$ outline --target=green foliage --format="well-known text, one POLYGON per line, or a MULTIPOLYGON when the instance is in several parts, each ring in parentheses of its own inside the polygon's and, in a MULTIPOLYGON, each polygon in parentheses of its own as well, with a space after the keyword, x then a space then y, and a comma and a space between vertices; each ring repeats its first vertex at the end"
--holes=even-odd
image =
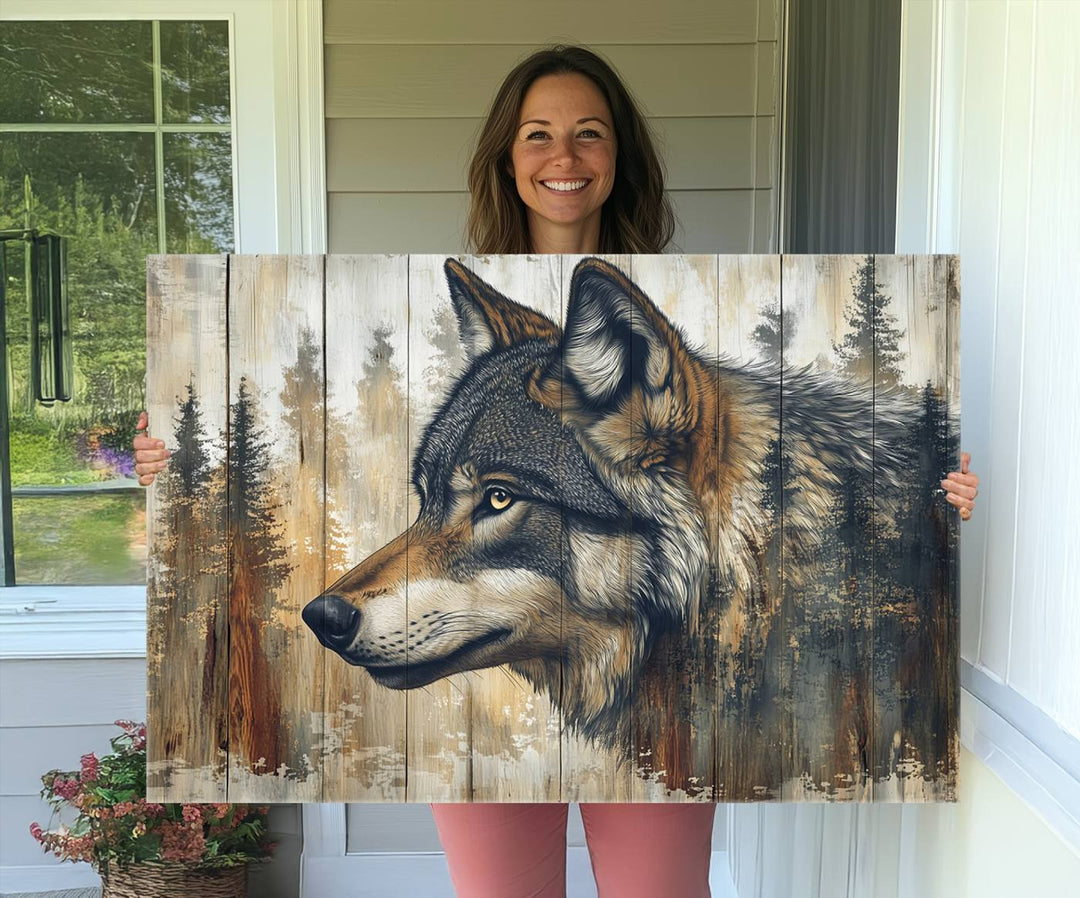
POLYGON ((92 482, 97 479, 94 473, 81 465, 73 445, 61 442, 55 432, 41 432, 38 428, 23 430, 13 421, 10 442, 12 486, 47 484, 75 484, 92 482))
POLYGON ((99 758, 91 753, 82 756, 80 771, 52 770, 43 775, 41 795, 57 813, 68 808, 77 811, 75 823, 48 832, 35 822, 30 827, 31 835, 49 852, 64 860, 89 862, 99 871, 146 861, 181 862, 196 868, 218 868, 268 860, 274 847, 267 834, 267 808, 225 803, 205 804, 159 804, 146 801, 146 726, 122 720, 115 722, 124 732, 110 740, 114 752, 99 758))
POLYGON ((16 568, 22 583, 111 584, 135 584, 145 582, 145 557, 144 490, 134 490, 124 494, 86 495, 61 495, 49 497, 15 497, 12 502, 16 568))

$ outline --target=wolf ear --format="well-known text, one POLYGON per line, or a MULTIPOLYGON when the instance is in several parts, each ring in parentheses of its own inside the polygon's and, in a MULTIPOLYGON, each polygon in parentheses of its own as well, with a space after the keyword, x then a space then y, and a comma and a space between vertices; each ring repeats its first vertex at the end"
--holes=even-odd
POLYGON ((652 395, 670 386, 674 354, 680 339, 675 329, 644 293, 618 269, 600 259, 590 258, 579 262, 572 277, 563 346, 563 363, 585 400, 596 408, 614 403, 636 384, 652 395))
POLYGON ((459 323, 461 339, 470 361, 494 349, 505 349, 529 339, 542 339, 556 344, 561 336, 558 326, 545 316, 505 297, 457 260, 450 257, 443 265, 453 304, 459 323))
POLYGON ((560 405, 566 421, 591 433, 610 452, 646 466, 668 456, 698 422, 702 406, 701 395, 707 388, 707 375, 686 348, 680 333, 654 304, 623 272, 600 259, 588 258, 578 264, 572 277, 563 341, 560 345, 561 366, 553 365, 536 376, 530 390, 534 398, 547 405, 560 405))

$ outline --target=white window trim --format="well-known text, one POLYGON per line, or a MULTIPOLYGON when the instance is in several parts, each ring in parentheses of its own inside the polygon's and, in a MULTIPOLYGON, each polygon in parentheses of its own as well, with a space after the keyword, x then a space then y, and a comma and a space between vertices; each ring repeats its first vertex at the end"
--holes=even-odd
MULTIPOLYGON (((322 0, 49 0, 5 0, 0 6, 0 20, 68 20, 207 19, 228 20, 230 33, 234 215, 237 253, 324 253, 326 249, 326 214, 322 0)), ((141 586, 56 586, 0 587, 0 658, 127 657, 145 654, 145 588, 141 586)))

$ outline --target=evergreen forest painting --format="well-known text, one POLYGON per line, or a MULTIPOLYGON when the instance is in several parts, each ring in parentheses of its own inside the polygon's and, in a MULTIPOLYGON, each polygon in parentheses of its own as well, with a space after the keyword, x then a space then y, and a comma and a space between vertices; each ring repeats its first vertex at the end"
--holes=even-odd
POLYGON ((958 516, 938 484, 959 462, 959 266, 957 256, 571 255, 158 255, 147 258, 148 406, 152 430, 174 453, 148 494, 148 799, 155 801, 245 802, 668 801, 956 801, 958 786, 958 516))

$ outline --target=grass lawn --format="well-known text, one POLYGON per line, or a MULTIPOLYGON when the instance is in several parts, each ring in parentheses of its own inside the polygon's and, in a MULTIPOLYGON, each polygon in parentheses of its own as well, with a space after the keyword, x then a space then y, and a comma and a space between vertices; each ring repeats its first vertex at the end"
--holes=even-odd
POLYGON ((13 498, 13 522, 16 575, 19 584, 139 584, 145 582, 145 490, 137 490, 130 494, 82 495, 65 495, 43 498, 35 497, 13 498))

